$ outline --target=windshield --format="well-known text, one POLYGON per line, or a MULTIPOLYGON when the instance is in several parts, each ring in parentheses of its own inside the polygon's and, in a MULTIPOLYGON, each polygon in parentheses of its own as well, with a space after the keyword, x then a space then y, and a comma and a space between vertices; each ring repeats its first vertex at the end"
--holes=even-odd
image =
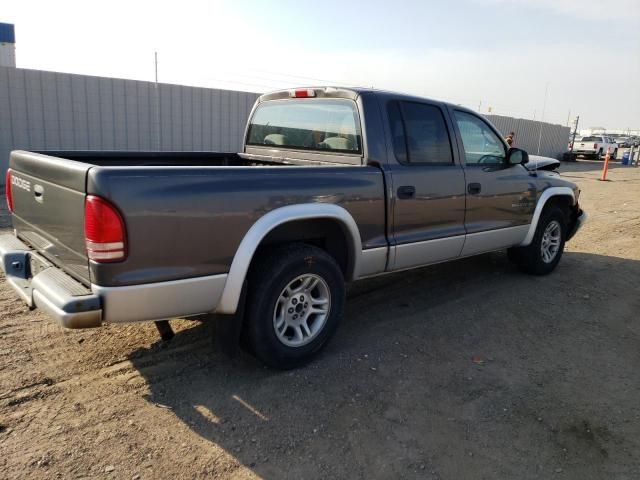
POLYGON ((301 99, 297 100, 282 100, 266 102, 257 107, 250 124, 246 144, 251 145, 296 149, 315 150, 345 153, 361 153, 361 133, 355 103, 349 100, 333 99, 301 99))

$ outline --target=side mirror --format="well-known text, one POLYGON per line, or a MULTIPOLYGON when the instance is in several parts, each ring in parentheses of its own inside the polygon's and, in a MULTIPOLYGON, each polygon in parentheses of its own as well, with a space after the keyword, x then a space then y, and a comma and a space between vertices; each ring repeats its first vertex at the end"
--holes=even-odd
POLYGON ((508 152, 507 157, 507 161, 509 165, 515 165, 519 164, 524 165, 529 162, 529 157, 527 152, 523 150, 516 148, 511 148, 508 152))

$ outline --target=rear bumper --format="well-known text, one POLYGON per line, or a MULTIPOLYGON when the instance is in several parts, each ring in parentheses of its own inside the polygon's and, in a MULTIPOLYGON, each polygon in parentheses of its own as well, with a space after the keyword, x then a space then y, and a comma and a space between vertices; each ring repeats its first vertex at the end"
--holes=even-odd
POLYGON ((215 311, 225 286, 228 274, 223 274, 179 280, 130 286, 112 287, 93 285, 89 289, 50 263, 13 235, 0 235, 0 266, 5 273, 7 282, 11 285, 21 299, 30 307, 43 309, 60 324, 68 328, 86 328, 97 327, 105 323, 121 323, 151 320, 159 320, 196 315, 215 311), (30 274, 34 259, 41 267, 35 275, 30 274))
POLYGON ((99 296, 31 250, 28 246, 12 235, 1 235, 0 240, 0 266, 5 273, 7 282, 11 285, 18 295, 29 307, 42 309, 63 326, 69 328, 88 328, 100 326, 102 322, 102 310, 99 296), (31 271, 34 262, 38 263, 41 268, 36 275, 32 276, 31 271))

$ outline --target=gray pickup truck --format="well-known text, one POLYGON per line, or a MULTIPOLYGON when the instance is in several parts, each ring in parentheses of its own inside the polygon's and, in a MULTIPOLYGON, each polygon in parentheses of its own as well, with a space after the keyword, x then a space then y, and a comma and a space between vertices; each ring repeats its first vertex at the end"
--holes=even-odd
POLYGON ((102 324, 167 319, 212 313, 227 315, 241 325, 243 337, 256 356, 271 367, 290 368, 306 362, 326 344, 338 325, 345 299, 345 282, 503 249, 521 270, 537 275, 550 273, 560 260, 565 245, 587 217, 579 207, 579 189, 556 173, 527 167, 528 153, 507 146, 496 129, 484 118, 466 108, 422 98, 373 90, 324 87, 279 91, 260 96, 251 112, 242 153, 45 152, 12 151, 6 179, 7 198, 16 234, 0 236, 0 254, 7 281, 30 307, 43 309, 67 328, 97 327, 102 324))

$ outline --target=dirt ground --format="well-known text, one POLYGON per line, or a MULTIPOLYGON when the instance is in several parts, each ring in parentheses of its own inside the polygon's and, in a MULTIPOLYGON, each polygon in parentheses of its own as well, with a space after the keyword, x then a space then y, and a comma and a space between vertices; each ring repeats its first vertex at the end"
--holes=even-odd
MULTIPOLYGON (((0 299, 0 478, 222 478, 315 479, 326 478, 517 479, 638 479, 640 470, 640 168, 613 166, 607 182, 598 182, 600 162, 580 161, 560 169, 582 188, 581 202, 591 219, 569 246, 556 272, 544 278, 520 275, 501 252, 365 281, 351 287, 343 324, 326 351, 308 367, 285 373, 267 369, 245 354, 232 360, 213 349, 211 324, 174 320, 177 336, 168 345, 161 342, 152 323, 109 327, 86 331, 64 331, 37 311, 29 312, 2 281, 0 299)), ((9 226, 5 211, 0 226, 9 226)))

